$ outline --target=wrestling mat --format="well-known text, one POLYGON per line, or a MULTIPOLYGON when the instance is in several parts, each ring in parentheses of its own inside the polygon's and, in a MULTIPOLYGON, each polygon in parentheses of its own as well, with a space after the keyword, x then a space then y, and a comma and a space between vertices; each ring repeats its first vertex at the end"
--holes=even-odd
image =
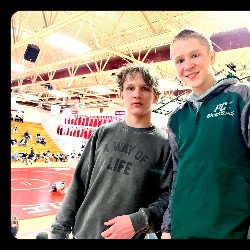
POLYGON ((28 168, 15 168, 11 169, 11 215, 15 215, 20 220, 56 214, 60 206, 65 194, 53 193, 48 192, 54 182, 59 181, 65 180, 67 188, 71 182, 74 169, 67 167, 57 168, 39 167, 32 168, 28 168))

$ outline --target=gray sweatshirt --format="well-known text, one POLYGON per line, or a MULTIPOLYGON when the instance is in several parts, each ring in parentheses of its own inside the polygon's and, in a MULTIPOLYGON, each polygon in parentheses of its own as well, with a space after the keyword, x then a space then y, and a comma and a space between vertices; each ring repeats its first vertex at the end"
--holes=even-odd
POLYGON ((156 127, 144 128, 135 128, 127 126, 125 121, 121 121, 102 125, 93 133, 86 146, 77 165, 68 190, 58 211, 55 221, 51 227, 51 239, 65 239, 70 232, 75 239, 103 239, 101 233, 108 228, 103 223, 117 216, 129 214, 136 234, 133 238, 143 238, 147 232, 160 232, 164 212, 168 204, 168 197, 172 179, 172 162, 169 144, 166 132, 156 127))

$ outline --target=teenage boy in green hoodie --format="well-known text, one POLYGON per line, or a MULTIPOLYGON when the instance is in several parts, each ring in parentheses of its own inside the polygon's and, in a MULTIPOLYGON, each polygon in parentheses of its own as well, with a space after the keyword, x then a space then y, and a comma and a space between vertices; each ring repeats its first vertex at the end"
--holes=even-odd
POLYGON ((238 79, 231 74, 218 81, 212 68, 215 60, 215 53, 210 39, 201 31, 193 29, 184 29, 175 36, 171 45, 170 54, 180 80, 191 88, 192 92, 184 103, 170 114, 168 123, 169 139, 174 161, 174 178, 168 207, 165 213, 162 228, 162 239, 246 239, 250 221, 250 87, 246 84, 241 83, 238 79))

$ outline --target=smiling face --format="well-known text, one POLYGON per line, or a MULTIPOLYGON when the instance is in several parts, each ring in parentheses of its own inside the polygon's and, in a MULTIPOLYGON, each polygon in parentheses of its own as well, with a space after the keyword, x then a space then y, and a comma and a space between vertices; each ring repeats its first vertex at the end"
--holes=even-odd
POLYGON ((155 94, 152 87, 148 86, 143 79, 142 75, 139 71, 134 73, 130 74, 127 75, 126 80, 123 85, 123 89, 120 93, 120 96, 124 102, 126 109, 126 118, 129 120, 137 119, 150 121, 151 116, 151 112, 154 104, 158 101, 159 97, 159 94, 155 95, 155 94))
POLYGON ((215 60, 215 52, 208 49, 208 46, 196 38, 192 37, 175 40, 171 47, 171 57, 180 80, 187 85, 193 90, 194 94, 199 95, 203 93, 207 90, 216 82, 213 71, 212 66, 215 60))

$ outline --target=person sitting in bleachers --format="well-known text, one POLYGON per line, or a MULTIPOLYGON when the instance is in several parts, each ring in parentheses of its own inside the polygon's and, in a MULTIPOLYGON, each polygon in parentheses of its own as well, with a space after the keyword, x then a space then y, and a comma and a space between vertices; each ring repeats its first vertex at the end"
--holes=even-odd
POLYGON ((28 142, 26 138, 22 138, 19 142, 19 146, 27 146, 28 144, 28 142))
POLYGON ((23 123, 24 120, 23 115, 22 113, 19 117, 19 122, 23 123))
POLYGON ((81 152, 83 152, 86 145, 86 143, 83 139, 81 147, 81 152))
POLYGON ((15 124, 13 128, 13 133, 18 133, 18 128, 16 124, 15 124))
POLYGON ((54 154, 54 157, 57 163, 58 162, 61 160, 59 159, 60 153, 58 152, 54 154))
POLYGON ((11 156, 11 157, 14 161, 16 164, 20 158, 19 159, 19 154, 17 149, 16 151, 14 151, 12 155, 11 156))
POLYGON ((46 163, 50 163, 50 159, 49 154, 50 154, 50 150, 48 150, 43 153, 44 162, 46 163))
POLYGON ((77 155, 77 162, 78 162, 81 156, 82 152, 79 152, 77 155))
POLYGON ((64 156, 62 152, 60 152, 59 157, 59 161, 62 162, 63 162, 63 160, 64 156))
POLYGON ((69 156, 68 154, 69 160, 69 166, 75 167, 73 166, 75 166, 76 154, 75 150, 73 149, 71 153, 70 154, 69 156))
POLYGON ((15 138, 11 138, 11 145, 17 145, 17 139, 15 138))
POLYGON ((44 137, 43 137, 40 139, 40 143, 45 146, 46 145, 46 141, 44 137))
POLYGON ((28 131, 27 129, 24 133, 24 139, 25 137, 28 141, 30 138, 30 136, 28 131))
POLYGON ((41 153, 39 152, 35 154, 35 162, 39 163, 38 162, 40 161, 41 153))
POLYGON ((32 166, 32 164, 35 160, 35 153, 33 148, 32 146, 30 153, 29 152, 27 159, 28 157, 28 159, 31 164, 32 166))
POLYGON ((41 136, 39 132, 36 134, 35 140, 36 138, 36 143, 40 143, 41 136))
POLYGON ((19 115, 18 117, 17 113, 14 119, 14 121, 15 121, 19 122, 20 120, 19 115))
POLYGON ((59 160, 60 159, 61 162, 67 162, 68 160, 68 155, 63 153, 62 151, 60 154, 59 160))
POLYGON ((22 154, 22 163, 26 163, 27 166, 28 164, 28 158, 27 160, 28 156, 28 153, 24 152, 22 154))

